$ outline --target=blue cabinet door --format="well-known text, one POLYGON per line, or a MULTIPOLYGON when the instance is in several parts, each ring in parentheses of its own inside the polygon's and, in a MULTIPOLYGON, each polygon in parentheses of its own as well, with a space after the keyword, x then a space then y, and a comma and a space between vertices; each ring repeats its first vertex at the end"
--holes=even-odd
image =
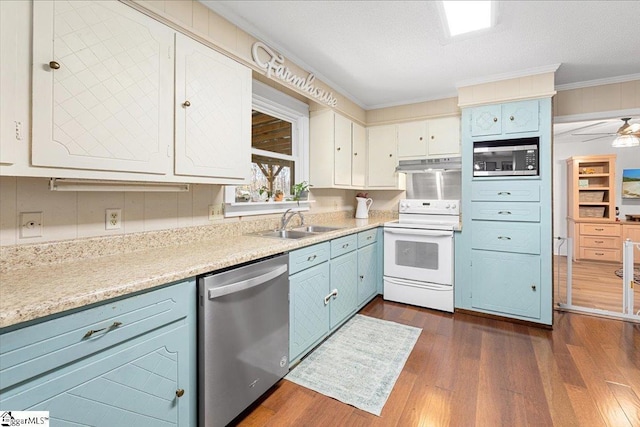
POLYGON ((147 335, 139 337, 100 353, 35 378, 3 392, 0 399, 3 408, 49 411, 52 425, 80 425, 103 426, 125 425, 138 426, 190 426, 194 420, 190 418, 189 400, 197 398, 188 385, 190 375, 188 367, 196 361, 188 359, 189 335, 196 332, 188 329, 187 320, 183 319, 175 324, 166 326, 147 335), (178 398, 177 390, 185 387, 185 394, 178 398))
POLYGON ((329 329, 329 306, 324 302, 330 291, 330 280, 329 263, 325 262, 290 276, 290 285, 289 306, 290 311, 289 358, 290 364, 294 363, 323 338, 325 337, 329 329))
POLYGON ((354 313, 357 307, 357 252, 351 252, 336 258, 332 259, 330 264, 331 272, 331 290, 337 293, 331 300, 330 305, 330 328, 333 329, 345 321, 350 315, 354 313))
POLYGON ((472 307, 493 312, 500 315, 514 315, 526 318, 539 319, 541 315, 541 284, 540 257, 535 255, 520 254, 478 250, 472 250, 472 307))
POLYGON ((471 110, 471 116, 472 120, 471 125, 471 136, 478 136, 499 135, 502 133, 502 129, 501 106, 499 105, 489 105, 476 107, 471 110))
POLYGON ((358 250, 358 282, 357 286, 358 292, 358 306, 361 306, 377 293, 377 245, 371 244, 358 250))
POLYGON ((539 130, 539 102, 536 100, 528 100, 526 101, 515 102, 504 104, 502 108, 503 122, 503 130, 506 134, 524 132, 534 132, 539 130))

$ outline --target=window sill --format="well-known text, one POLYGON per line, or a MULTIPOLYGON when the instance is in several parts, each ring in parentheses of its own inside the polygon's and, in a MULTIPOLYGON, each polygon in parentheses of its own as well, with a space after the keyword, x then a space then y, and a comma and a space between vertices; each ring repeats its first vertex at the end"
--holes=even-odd
POLYGON ((294 211, 308 211, 310 208, 309 204, 316 201, 310 200, 296 202, 298 201, 264 202, 240 202, 226 203, 224 215, 226 217, 232 217, 258 215, 275 214, 284 213, 287 209, 291 209, 294 211))

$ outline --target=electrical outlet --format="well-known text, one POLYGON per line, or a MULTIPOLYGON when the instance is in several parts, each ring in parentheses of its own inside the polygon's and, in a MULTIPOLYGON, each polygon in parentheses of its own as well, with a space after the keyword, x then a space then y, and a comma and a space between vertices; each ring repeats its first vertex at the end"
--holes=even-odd
POLYGON ((221 205, 209 205, 208 208, 208 220, 211 221, 221 220, 224 218, 223 213, 223 204, 219 204, 221 205))
POLYGON ((20 238, 28 238, 41 237, 43 228, 42 222, 43 212, 21 212, 20 215, 20 238))
POLYGON ((121 228, 121 224, 122 216, 121 209, 106 209, 105 218, 105 230, 115 230, 121 228))

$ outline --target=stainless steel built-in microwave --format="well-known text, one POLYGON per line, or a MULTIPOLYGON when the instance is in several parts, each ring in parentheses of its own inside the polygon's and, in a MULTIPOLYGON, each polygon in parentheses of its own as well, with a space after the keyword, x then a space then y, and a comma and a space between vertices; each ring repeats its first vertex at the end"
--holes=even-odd
POLYGON ((473 176, 477 177, 498 176, 535 176, 539 175, 539 138, 537 137, 505 140, 485 141, 475 141, 473 144, 473 176))

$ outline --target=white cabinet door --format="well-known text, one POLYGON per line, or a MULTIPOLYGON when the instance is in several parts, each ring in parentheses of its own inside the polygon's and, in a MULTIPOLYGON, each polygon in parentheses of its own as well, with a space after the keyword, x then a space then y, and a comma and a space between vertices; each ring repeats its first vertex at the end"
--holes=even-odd
POLYGON ((334 157, 334 181, 335 185, 351 186, 351 166, 352 148, 351 146, 352 132, 351 126, 352 122, 348 119, 338 114, 335 114, 334 131, 334 148, 335 152, 334 157))
POLYGON ((32 158, 33 165, 85 169, 139 172, 165 174, 171 171, 173 75, 173 33, 171 29, 119 2, 37 1, 33 4, 33 121, 32 158))
POLYGON ((351 184, 355 187, 364 188, 366 175, 366 133, 364 127, 356 123, 352 123, 352 150, 353 154, 352 161, 352 171, 351 184))
POLYGON ((23 143, 28 129, 24 128, 25 124, 16 115, 17 111, 16 102, 22 102, 16 96, 16 88, 20 77, 17 72, 18 64, 18 36, 20 29, 24 24, 17 21, 16 17, 18 9, 21 5, 16 2, 0 2, 0 127, 0 164, 12 164, 16 159, 21 139, 23 143))
POLYGON ((398 184, 397 174, 394 169, 398 166, 397 152, 396 125, 385 126, 373 127, 368 129, 368 187, 390 187, 395 188, 398 184))
POLYGON ((428 157, 442 157, 460 155, 460 117, 448 117, 428 121, 428 157))
POLYGON ((427 123, 423 121, 398 124, 398 130, 397 128, 398 140, 398 159, 408 159, 425 158, 427 155, 427 123))
POLYGON ((182 35, 176 34, 176 76, 175 123, 176 129, 175 152, 175 174, 227 178, 242 180, 248 179, 251 163, 251 72, 248 68, 202 44, 182 35))

